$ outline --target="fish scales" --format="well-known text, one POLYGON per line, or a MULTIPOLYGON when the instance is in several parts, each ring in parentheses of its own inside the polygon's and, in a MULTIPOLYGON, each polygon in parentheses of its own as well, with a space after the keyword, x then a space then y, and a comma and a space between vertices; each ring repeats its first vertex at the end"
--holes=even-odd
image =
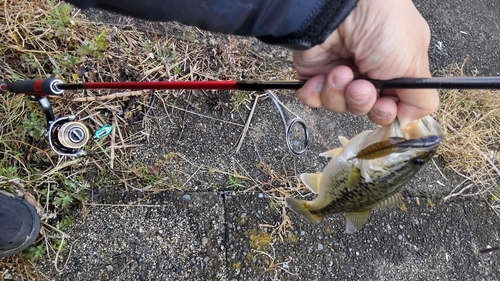
POLYGON ((339 137, 343 146, 319 155, 333 157, 322 173, 314 174, 303 174, 299 176, 309 189, 318 195, 313 201, 305 201, 289 197, 286 200, 290 208, 308 220, 314 222, 318 221, 328 214, 345 212, 346 220, 346 233, 353 233, 361 229, 368 219, 372 209, 396 206, 404 207, 400 192, 401 188, 406 184, 435 153, 444 135, 442 128, 432 117, 428 116, 414 122, 405 129, 401 129, 397 120, 390 125, 371 131, 362 132, 350 141, 343 137, 339 137), (381 151, 376 151, 379 146, 381 151))
MULTIPOLYGON (((325 215, 333 212, 335 213, 345 211, 357 211, 364 208, 367 209, 374 206, 379 201, 385 197, 391 195, 400 190, 407 181, 400 182, 398 185, 394 185, 391 181, 387 180, 384 185, 380 185, 378 186, 372 183, 366 183, 362 177, 361 180, 362 183, 358 185, 356 189, 352 191, 348 191, 344 181, 332 181, 332 188, 329 189, 330 195, 336 199, 326 206, 320 209, 315 210, 311 210, 311 213, 315 215, 325 215), (346 188, 335 188, 335 186, 340 186, 343 184, 346 188), (381 193, 385 190, 389 194, 381 193)), ((417 172, 404 166, 403 166, 394 172, 402 174, 406 173, 408 180, 417 172)), ((343 179, 347 180, 347 176, 343 179)), ((374 179, 380 181, 380 179, 374 179)))

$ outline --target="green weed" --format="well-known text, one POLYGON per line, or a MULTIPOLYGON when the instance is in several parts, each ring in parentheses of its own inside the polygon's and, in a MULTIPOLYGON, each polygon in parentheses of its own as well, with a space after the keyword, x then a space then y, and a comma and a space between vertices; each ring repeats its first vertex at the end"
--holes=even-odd
POLYGON ((164 161, 165 159, 165 164, 172 164, 172 163, 174 159, 174 158, 178 156, 178 153, 170 152, 167 154, 163 155, 164 161))
POLYGON ((181 67, 176 65, 177 66, 172 67, 172 71, 175 76, 178 76, 181 72, 181 67))
POLYGON ((23 135, 24 134, 26 134, 30 136, 37 141, 38 141, 43 137, 42 132, 45 128, 46 124, 46 120, 45 116, 40 113, 36 111, 31 111, 27 119, 22 120, 23 135))
POLYGON ((73 225, 74 223, 73 219, 69 216, 66 217, 62 220, 61 221, 59 224, 59 229, 62 230, 63 230, 73 225))
POLYGON ((42 245, 35 246, 31 246, 27 251, 27 256, 29 260, 34 261, 38 259, 43 257, 45 254, 45 245, 41 244, 42 245))
POLYGON ((65 252, 67 248, 67 244, 61 239, 55 239, 52 245, 52 248, 57 252, 61 253, 65 252))
POLYGON ((105 29, 101 31, 101 33, 92 41, 85 41, 84 45, 83 45, 78 49, 78 53, 82 55, 83 56, 87 56, 91 57, 96 58, 101 61, 104 57, 104 50, 105 52, 107 46, 106 35, 107 31, 105 29))
POLYGON ((244 187, 244 181, 235 175, 228 175, 228 179, 226 184, 226 188, 231 188, 244 187))
POLYGON ((231 97, 231 100, 235 109, 236 109, 240 108, 238 107, 245 103, 248 103, 250 100, 249 92, 243 91, 235 91, 231 97))
POLYGON ((75 23, 72 17, 71 13, 72 7, 68 4, 63 4, 57 5, 52 1, 48 1, 49 7, 50 5, 50 10, 46 18, 42 20, 43 23, 48 25, 52 27, 55 31, 54 35, 57 37, 68 35, 67 29, 74 25, 75 23))

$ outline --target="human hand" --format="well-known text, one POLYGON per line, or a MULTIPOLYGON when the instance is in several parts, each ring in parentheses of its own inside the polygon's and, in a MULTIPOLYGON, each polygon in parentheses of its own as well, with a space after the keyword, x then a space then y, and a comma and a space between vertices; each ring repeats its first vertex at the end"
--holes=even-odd
POLYGON ((301 89, 297 90, 297 96, 303 103, 312 107, 322 106, 334 112, 340 113, 349 111, 356 115, 368 115, 371 121, 380 125, 389 125, 397 116, 403 129, 413 121, 421 118, 435 111, 439 105, 439 98, 436 90, 397 89, 384 89, 379 91, 368 81, 361 79, 354 79, 362 76, 374 79, 388 79, 406 77, 430 77, 428 57, 428 47, 430 40, 429 27, 410 0, 360 0, 357 6, 346 19, 327 39, 324 43, 305 51, 293 51, 294 65, 297 71, 296 79, 308 80, 301 89))

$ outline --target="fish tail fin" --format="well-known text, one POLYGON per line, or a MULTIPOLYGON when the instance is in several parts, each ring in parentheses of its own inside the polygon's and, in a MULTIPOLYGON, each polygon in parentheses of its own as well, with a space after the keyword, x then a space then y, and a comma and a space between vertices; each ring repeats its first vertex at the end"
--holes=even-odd
POLYGON ((315 222, 319 221, 322 217, 312 214, 308 208, 307 205, 306 201, 296 199, 294 198, 288 197, 287 196, 286 201, 289 207, 296 213, 301 215, 307 220, 311 222, 315 222))

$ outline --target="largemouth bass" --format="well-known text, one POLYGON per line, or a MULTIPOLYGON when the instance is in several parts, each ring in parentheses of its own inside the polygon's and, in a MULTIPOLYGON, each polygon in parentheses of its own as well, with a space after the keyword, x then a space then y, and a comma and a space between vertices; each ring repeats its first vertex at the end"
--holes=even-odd
POLYGON ((311 222, 316 222, 329 214, 345 212, 346 224, 346 232, 350 234, 360 230, 367 221, 372 210, 376 208, 385 208, 393 206, 404 206, 400 190, 433 156, 443 138, 444 133, 440 125, 430 116, 426 116, 402 130, 397 120, 388 126, 381 127, 376 130, 364 131, 349 141, 343 137, 339 137, 342 147, 320 154, 320 156, 333 157, 322 173, 313 174, 309 173, 301 174, 300 179, 310 190, 319 195, 312 201, 305 201, 288 197, 286 201, 290 208, 311 222))

